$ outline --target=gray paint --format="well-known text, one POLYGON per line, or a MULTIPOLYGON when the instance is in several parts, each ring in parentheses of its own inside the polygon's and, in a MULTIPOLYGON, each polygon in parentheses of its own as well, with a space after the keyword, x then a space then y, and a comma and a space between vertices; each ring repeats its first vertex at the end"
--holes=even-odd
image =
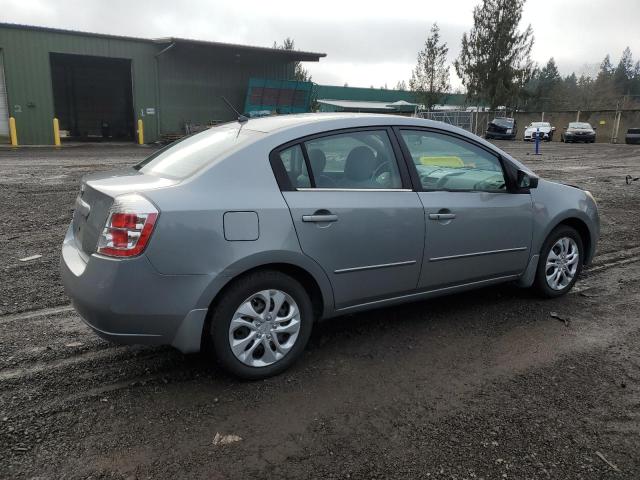
MULTIPOLYGON (((349 127, 414 125, 457 133, 485 146, 523 171, 530 172, 525 166, 490 144, 462 130, 440 123, 417 119, 378 115, 321 114, 283 116, 252 120, 242 127, 257 132, 243 148, 230 151, 183 181, 148 176, 132 170, 98 174, 85 178, 83 185, 97 199, 134 191, 147 197, 161 212, 147 250, 138 258, 119 260, 95 255, 95 245, 76 241, 71 227, 63 245, 62 278, 78 312, 103 336, 122 343, 169 343, 186 352, 198 348, 206 311, 219 292, 239 275, 258 267, 286 265, 305 271, 316 281, 322 297, 322 317, 421 299, 512 280, 526 286, 532 283, 541 246, 551 230, 564 220, 584 221, 591 239, 586 261, 592 260, 599 233, 597 207, 589 195, 580 189, 541 180, 532 193, 418 192, 404 189, 365 191, 333 190, 280 192, 267 157, 270 151, 284 143, 308 135, 349 127), (254 218, 246 225, 238 217, 225 225, 225 213, 254 211, 259 219, 259 236, 253 241, 228 241, 227 230, 235 232, 231 237, 253 238, 254 218), (335 222, 303 222, 301 218, 325 209, 338 217, 335 222), (444 209, 456 213, 455 219, 430 219, 444 209)), ((92 214, 104 218, 110 201, 92 203, 92 214)), ((239 129, 237 122, 218 127, 239 129)))
POLYGON ((257 212, 225 212, 223 217, 224 229, 224 236, 227 241, 256 241, 259 237, 259 220, 257 212))

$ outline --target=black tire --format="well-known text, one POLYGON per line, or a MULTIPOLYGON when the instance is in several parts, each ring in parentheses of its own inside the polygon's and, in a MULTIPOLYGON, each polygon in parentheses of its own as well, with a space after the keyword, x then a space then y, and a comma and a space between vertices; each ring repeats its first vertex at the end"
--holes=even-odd
POLYGON ((287 369, 299 359, 309 339, 314 321, 312 304, 309 295, 301 284, 293 278, 281 272, 272 270, 265 270, 248 274, 237 279, 223 292, 223 296, 215 306, 212 314, 209 331, 210 339, 214 357, 225 370, 238 377, 250 380, 264 379, 278 374, 287 369), (282 358, 269 366, 255 367, 244 364, 234 354, 229 343, 229 329, 234 313, 247 298, 261 290, 281 290, 292 297, 300 311, 300 328, 297 339, 291 350, 282 358))
POLYGON ((556 298, 568 293, 576 282, 582 270, 584 258, 584 251, 582 239, 578 233, 574 228, 564 225, 560 225, 551 232, 545 241, 542 247, 535 278, 534 286, 541 296, 548 298, 556 298), (578 248, 579 258, 576 272, 573 278, 566 287, 560 290, 552 289, 548 284, 546 278, 546 263, 549 252, 553 246, 559 239, 564 237, 568 237, 574 240, 578 248))

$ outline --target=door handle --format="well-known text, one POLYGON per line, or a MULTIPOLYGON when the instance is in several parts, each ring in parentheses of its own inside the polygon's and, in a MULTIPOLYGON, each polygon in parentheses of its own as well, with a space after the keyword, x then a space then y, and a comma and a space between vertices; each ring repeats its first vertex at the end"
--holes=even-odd
POLYGON ((456 218, 456 214, 452 213, 433 213, 429 214, 429 219, 434 220, 451 220, 456 218))
POLYGON ((324 222, 335 222, 338 220, 338 216, 334 214, 316 214, 312 215, 302 215, 302 222, 315 222, 319 223, 324 222))

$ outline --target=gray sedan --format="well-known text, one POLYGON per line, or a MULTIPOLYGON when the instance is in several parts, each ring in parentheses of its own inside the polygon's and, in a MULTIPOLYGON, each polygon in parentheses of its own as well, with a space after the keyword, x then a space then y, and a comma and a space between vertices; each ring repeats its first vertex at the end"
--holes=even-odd
POLYGON ((159 151, 132 168, 84 177, 71 223, 62 247, 62 279, 80 317, 99 335, 114 342, 129 344, 169 344, 186 353, 207 350, 228 370, 244 378, 263 378, 283 371, 300 356, 317 319, 433 297, 506 282, 535 288, 545 297, 558 297, 571 290, 583 266, 592 260, 600 231, 596 204, 590 193, 575 187, 542 180, 521 163, 483 139, 443 123, 397 116, 346 114, 309 114, 269 117, 225 124, 185 139, 159 151))

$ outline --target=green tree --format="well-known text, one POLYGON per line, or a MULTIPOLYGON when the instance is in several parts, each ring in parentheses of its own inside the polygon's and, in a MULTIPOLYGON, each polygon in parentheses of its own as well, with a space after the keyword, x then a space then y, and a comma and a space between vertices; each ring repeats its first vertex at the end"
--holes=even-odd
MULTIPOLYGON (((312 77, 307 70, 303 67, 301 62, 297 61, 294 64, 294 71, 292 79, 298 81, 312 82, 312 77)), ((273 48, 287 50, 295 50, 295 44, 294 40, 287 36, 284 40, 282 45, 278 45, 275 41, 273 47, 273 48)))
POLYGON ((525 0, 482 0, 482 4, 475 7, 473 13, 474 25, 470 32, 463 34, 460 54, 454 64, 457 72, 467 90, 467 95, 474 101, 486 101, 492 109, 517 101, 533 70, 533 63, 529 57, 534 41, 532 29, 530 25, 522 32, 517 29, 522 16, 522 11, 525 0))
POLYGON ((613 73, 613 79, 614 85, 618 93, 622 95, 629 94, 631 89, 634 73, 634 68, 632 56, 630 48, 626 47, 624 50, 619 62, 613 73))
POLYGON ((593 99, 591 108, 605 109, 610 108, 615 108, 616 103, 620 96, 616 90, 614 79, 615 70, 611 62, 610 55, 607 54, 601 63, 599 71, 593 85, 593 99))
POLYGON ((413 71, 409 84, 410 89, 414 92, 417 101, 422 104, 427 110, 431 110, 435 104, 437 104, 442 95, 448 92, 450 88, 449 77, 449 69, 446 63, 446 58, 448 51, 447 43, 441 43, 438 24, 434 23, 431 28, 430 33, 425 42, 424 47, 418 54, 416 67, 413 71))
MULTIPOLYGON (((631 95, 640 95, 640 61, 637 61, 634 66, 632 79, 631 86, 631 95)), ((635 101, 640 101, 638 99, 635 101)))

